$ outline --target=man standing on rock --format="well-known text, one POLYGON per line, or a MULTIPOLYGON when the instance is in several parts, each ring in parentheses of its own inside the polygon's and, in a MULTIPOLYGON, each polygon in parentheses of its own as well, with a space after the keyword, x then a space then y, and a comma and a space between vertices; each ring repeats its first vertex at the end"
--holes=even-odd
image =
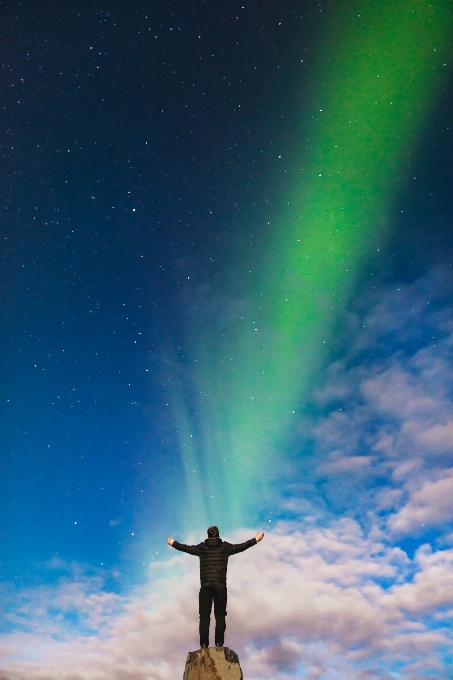
POLYGON ((209 647, 209 631, 212 602, 214 600, 214 612, 216 621, 215 632, 215 647, 222 647, 224 643, 224 637, 226 626, 227 587, 226 582, 228 558, 251 547, 263 539, 264 533, 256 533, 256 537, 240 544, 231 544, 219 538, 219 530, 215 525, 207 530, 208 538, 200 544, 190 546, 177 542, 171 537, 167 538, 167 543, 176 549, 200 557, 200 579, 201 585, 199 595, 199 621, 200 647, 205 648, 209 647))

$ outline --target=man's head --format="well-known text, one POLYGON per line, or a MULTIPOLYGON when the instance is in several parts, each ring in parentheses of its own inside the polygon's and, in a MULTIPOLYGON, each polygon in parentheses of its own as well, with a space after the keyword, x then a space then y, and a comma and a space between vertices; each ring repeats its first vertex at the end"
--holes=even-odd
POLYGON ((211 538, 218 538, 219 536, 219 530, 216 526, 212 526, 208 528, 207 533, 208 537, 211 538))

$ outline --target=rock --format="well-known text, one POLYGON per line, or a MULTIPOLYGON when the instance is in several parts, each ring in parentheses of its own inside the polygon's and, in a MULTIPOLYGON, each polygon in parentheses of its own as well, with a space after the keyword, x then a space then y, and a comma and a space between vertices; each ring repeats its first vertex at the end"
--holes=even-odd
POLYGON ((232 650, 227 647, 216 648, 215 647, 201 649, 194 652, 189 652, 187 657, 183 680, 243 680, 242 672, 237 654, 232 650))

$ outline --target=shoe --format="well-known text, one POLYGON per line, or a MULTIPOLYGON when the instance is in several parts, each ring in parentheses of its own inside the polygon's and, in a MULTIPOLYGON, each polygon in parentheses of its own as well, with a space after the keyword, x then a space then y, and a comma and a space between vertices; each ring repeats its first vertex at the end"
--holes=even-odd
POLYGON ((223 648, 223 643, 217 643, 215 644, 216 648, 223 648))

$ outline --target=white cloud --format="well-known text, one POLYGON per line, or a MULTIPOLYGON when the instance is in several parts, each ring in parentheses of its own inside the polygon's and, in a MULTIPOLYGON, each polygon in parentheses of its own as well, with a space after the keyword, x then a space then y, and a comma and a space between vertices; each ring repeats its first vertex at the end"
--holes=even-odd
MULTIPOLYGON (((313 680, 442 680, 453 675, 448 659, 453 653, 453 558, 451 521, 453 510, 453 414, 452 375, 453 317, 443 298, 446 274, 436 272, 412 284, 362 293, 360 306, 347 320, 355 334, 344 356, 326 370, 324 384, 314 397, 314 412, 299 425, 312 451, 289 470, 288 494, 274 509, 283 515, 259 545, 231 559, 226 643, 239 653, 245 676, 255 680, 281 680, 290 676, 313 680), (405 552, 397 545, 400 538, 412 541, 414 554, 405 552), (416 535, 425 543, 417 548, 416 535), (425 530, 431 530, 429 546, 425 530)), ((99 570, 90 576, 72 564, 57 586, 43 586, 14 593, 6 590, 8 632, 0 637, 5 680, 168 680, 183 672, 186 653, 198 647, 198 560, 169 550, 166 559, 151 566, 149 584, 122 595, 106 590, 99 570)), ((244 529, 228 539, 242 541, 254 533, 244 529)), ((60 569, 66 565, 51 560, 49 568, 60 569)))
MULTIPOLYGON (((437 648, 453 645, 448 620, 437 619, 435 631, 427 625, 429 617, 442 609, 449 611, 453 606, 453 550, 433 552, 426 548, 421 549, 411 563, 403 552, 367 537, 356 521, 344 519, 324 528, 287 532, 287 524, 281 523, 257 546, 231 559, 229 571, 229 596, 226 643, 238 652, 245 675, 250 678, 279 680, 303 670, 312 678, 386 677, 386 671, 399 661, 441 663, 437 648)), ((3 677, 12 680, 167 680, 183 672, 186 653, 198 647, 197 575, 193 567, 198 561, 187 555, 172 556, 170 570, 177 564, 180 574, 165 579, 166 563, 158 563, 151 571, 150 584, 124 597, 105 592, 88 578, 81 584, 62 581, 59 587, 29 590, 23 600, 22 615, 27 617, 27 630, 3 635, 2 646, 4 650, 3 677), (75 613, 84 619, 90 611, 90 625, 97 625, 96 633, 82 635, 66 623, 66 614, 75 613), (95 587, 96 599, 90 592, 95 587)), ((242 531, 232 538, 241 541, 251 535, 251 531, 242 531)), ((418 676, 403 672, 399 677, 409 680, 418 676)))
POLYGON ((432 528, 444 532, 453 518, 453 506, 450 502, 452 484, 450 471, 453 466, 453 395, 451 391, 453 331, 453 315, 445 296, 446 282, 451 280, 451 274, 438 270, 412 284, 364 292, 347 326, 356 329, 344 356, 327 369, 325 382, 316 394, 313 424, 304 422, 303 428, 306 433, 311 425, 313 464, 306 465, 311 483, 318 479, 321 486, 321 495, 336 512, 347 512, 363 521, 373 522, 383 530, 387 526, 400 537, 423 533, 432 528))
POLYGON ((453 520, 453 469, 443 471, 442 478, 434 482, 426 482, 419 491, 412 493, 408 502, 398 513, 390 518, 389 524, 392 531, 398 534, 408 534, 421 533, 428 528, 443 525, 453 520))

